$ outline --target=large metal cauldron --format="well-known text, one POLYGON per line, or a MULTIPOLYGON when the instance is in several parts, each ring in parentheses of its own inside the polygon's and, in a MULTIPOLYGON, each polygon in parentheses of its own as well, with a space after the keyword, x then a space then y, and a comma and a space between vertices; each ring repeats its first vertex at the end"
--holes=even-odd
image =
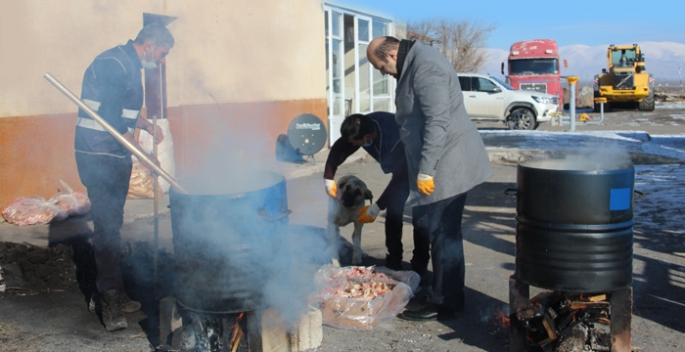
POLYGON ((583 165, 574 165, 561 161, 520 163, 517 172, 517 185, 516 278, 531 285, 552 290, 572 292, 609 292, 630 286, 632 281, 633 209, 634 168, 629 164, 597 170, 583 165))
POLYGON ((288 225, 287 195, 285 178, 281 174, 259 170, 212 179, 205 177, 197 177, 179 181, 189 194, 183 194, 172 188, 169 193, 171 218, 178 287, 176 297, 181 305, 192 310, 216 313, 231 313, 248 311, 263 307, 263 301, 260 289, 269 274, 262 266, 279 244, 278 238, 286 233, 288 225))

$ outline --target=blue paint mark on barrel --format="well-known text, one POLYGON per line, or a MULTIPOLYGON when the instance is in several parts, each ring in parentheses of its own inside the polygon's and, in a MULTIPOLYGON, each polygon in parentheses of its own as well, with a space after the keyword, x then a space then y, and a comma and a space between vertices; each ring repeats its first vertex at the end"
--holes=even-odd
POLYGON ((631 194, 632 190, 629 188, 619 188, 615 189, 610 189, 610 211, 626 210, 631 207, 631 194))

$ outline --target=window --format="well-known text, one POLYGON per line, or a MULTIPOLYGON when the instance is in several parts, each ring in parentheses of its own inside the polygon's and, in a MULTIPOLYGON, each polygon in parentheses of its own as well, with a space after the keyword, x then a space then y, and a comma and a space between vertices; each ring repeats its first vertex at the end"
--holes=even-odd
POLYGON ((360 105, 359 110, 361 112, 367 112, 371 110, 371 73, 372 67, 366 56, 366 52, 368 45, 364 44, 359 44, 359 90, 358 92, 360 97, 359 100, 360 105))
POLYGON ((612 64, 621 67, 631 66, 634 64, 636 57, 636 51, 633 49, 627 49, 623 50, 612 50, 612 64))
POLYGON ((369 37, 369 21, 364 20, 359 18, 358 23, 358 40, 366 42, 371 40, 369 37))
POLYGON ((510 75, 547 75, 558 74, 559 68, 558 59, 554 58, 547 59, 518 59, 509 61, 509 71, 510 75))
POLYGON ((493 82, 488 79, 479 77, 477 77, 474 85, 477 90, 483 92, 493 92, 496 87, 496 86, 493 82))
POLYGON ((374 18, 373 21, 373 38, 381 37, 382 36, 388 36, 389 34, 388 21, 384 21, 379 19, 374 18))
POLYGON ((471 91, 471 77, 467 77, 459 76, 458 78, 462 91, 471 91))

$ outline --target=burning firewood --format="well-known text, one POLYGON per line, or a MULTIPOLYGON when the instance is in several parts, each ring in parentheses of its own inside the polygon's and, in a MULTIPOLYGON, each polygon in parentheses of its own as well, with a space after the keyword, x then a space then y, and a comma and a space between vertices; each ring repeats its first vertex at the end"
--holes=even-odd
POLYGON ((583 351, 586 345, 591 344, 594 351, 601 351, 610 346, 610 340, 604 330, 608 330, 611 323, 611 304, 607 300, 608 295, 604 294, 593 295, 581 294, 571 294, 559 292, 543 292, 530 299, 529 307, 518 307, 517 317, 524 325, 527 332, 530 345, 537 346, 544 351, 568 352, 573 351, 583 351))
POLYGON ((229 346, 231 352, 236 352, 239 346, 243 333, 240 323, 243 317, 244 317, 244 313, 240 313, 232 327, 233 333, 230 341, 229 346))

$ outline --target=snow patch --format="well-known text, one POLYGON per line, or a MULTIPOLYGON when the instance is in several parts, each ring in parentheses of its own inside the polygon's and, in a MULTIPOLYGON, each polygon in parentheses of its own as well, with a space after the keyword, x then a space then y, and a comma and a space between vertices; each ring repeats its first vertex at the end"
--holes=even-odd
POLYGON ((683 184, 685 180, 685 169, 680 165, 636 165, 635 189, 645 195, 634 198, 634 208, 635 228, 647 230, 643 232, 647 235, 685 234, 682 224, 685 223, 685 214, 682 210, 682 204, 685 204, 685 188, 683 184))
POLYGON ((668 104, 664 105, 656 105, 655 108, 658 109, 685 109, 685 104, 668 104))

